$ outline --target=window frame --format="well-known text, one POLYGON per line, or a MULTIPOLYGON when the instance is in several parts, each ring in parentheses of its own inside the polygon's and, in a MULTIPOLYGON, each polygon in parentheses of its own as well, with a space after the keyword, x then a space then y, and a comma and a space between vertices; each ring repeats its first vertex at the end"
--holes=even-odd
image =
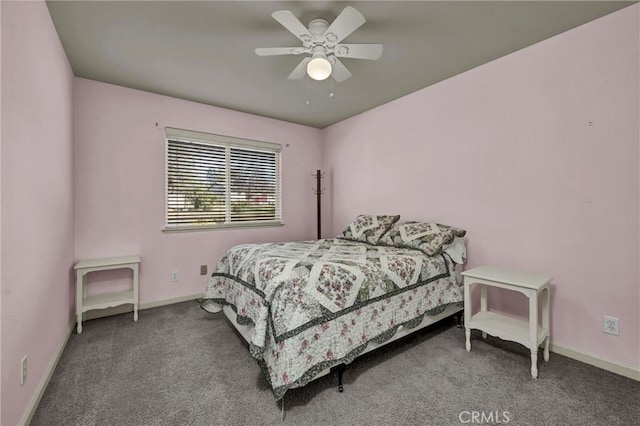
POLYGON ((213 134, 169 127, 165 127, 165 138, 164 157, 165 161, 164 176, 164 223, 163 232, 167 233, 249 228, 283 226, 282 213, 282 184, 281 157, 282 145, 274 143, 213 134), (194 225, 169 225, 169 141, 187 142, 211 145, 225 148, 225 172, 226 176, 225 207, 225 222, 220 224, 194 225), (275 190, 277 200, 275 204, 275 219, 271 220, 241 221, 229 221, 231 216, 230 171, 230 152, 232 148, 262 152, 275 153, 275 171, 276 175, 275 190))

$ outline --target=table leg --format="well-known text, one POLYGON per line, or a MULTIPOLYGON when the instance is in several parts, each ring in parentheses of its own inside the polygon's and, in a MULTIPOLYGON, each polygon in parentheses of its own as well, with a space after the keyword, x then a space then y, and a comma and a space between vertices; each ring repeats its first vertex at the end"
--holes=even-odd
POLYGON ((481 304, 480 309, 483 313, 484 312, 488 310, 487 286, 484 284, 480 284, 480 292, 481 294, 480 301, 481 304))
MULTIPOLYGON (((488 309, 488 307, 487 286, 481 283, 480 287, 480 291, 481 295, 480 300, 480 308, 481 312, 486 312, 488 309)), ((487 333, 483 331, 482 332, 481 334, 483 339, 487 339, 487 333)))
POLYGON ((532 293, 528 294, 529 300, 529 343, 531 354, 531 374, 533 378, 537 378, 538 374, 537 366, 538 346, 538 339, 537 335, 538 327, 538 310, 537 291, 533 291, 532 293))
POLYGON ((81 270, 76 270, 76 305, 77 327, 77 332, 79 335, 82 331, 82 316, 83 302, 85 295, 85 286, 86 288, 85 276, 81 270))
POLYGON ((537 354, 537 348, 535 351, 531 350, 531 374, 533 378, 537 378, 538 377, 537 360, 538 355, 537 354))
POLYGON ((470 339, 471 333, 470 329, 465 327, 466 345, 466 349, 467 351, 471 351, 471 341, 470 339))
POLYGON ((543 357, 545 362, 549 360, 549 352, 550 330, 550 289, 548 286, 543 290, 546 294, 543 296, 542 303, 542 327, 547 330, 547 336, 545 341, 544 352, 543 357))
POLYGON ((470 290, 471 283, 471 279, 465 276, 463 281, 464 289, 464 321, 465 329, 466 345, 466 350, 469 351, 471 350, 471 346, 470 337, 471 331, 469 327, 472 313, 471 298, 470 290))
POLYGON ((138 318, 138 314, 139 292, 139 271, 138 264, 134 264, 132 268, 133 274, 133 283, 134 301, 133 305, 134 311, 134 322, 137 322, 138 318))
POLYGON ((549 361, 550 356, 549 355, 549 336, 547 336, 545 342, 545 344, 543 358, 545 362, 549 361))

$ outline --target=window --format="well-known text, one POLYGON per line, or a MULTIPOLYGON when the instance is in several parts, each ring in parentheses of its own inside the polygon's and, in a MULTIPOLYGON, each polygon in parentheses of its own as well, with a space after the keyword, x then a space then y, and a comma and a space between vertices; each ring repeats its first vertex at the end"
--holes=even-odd
POLYGON ((167 167, 166 182, 166 230, 188 230, 227 227, 281 225, 280 145, 178 129, 166 128, 167 149, 166 154, 167 167))

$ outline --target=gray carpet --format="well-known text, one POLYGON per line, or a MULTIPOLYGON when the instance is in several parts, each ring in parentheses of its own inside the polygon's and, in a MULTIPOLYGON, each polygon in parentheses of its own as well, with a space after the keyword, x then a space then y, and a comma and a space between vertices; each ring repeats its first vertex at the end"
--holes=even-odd
MULTIPOLYGON (((345 393, 338 393, 335 375, 326 376, 301 389, 291 390, 285 395, 285 424, 316 425, 455 425, 484 423, 526 425, 636 425, 640 416, 640 383, 552 353, 550 361, 539 365, 539 379, 531 378, 528 351, 523 347, 489 337, 486 341, 474 333, 471 352, 465 352, 464 334, 451 319, 357 359, 345 371, 345 393), (474 411, 478 413, 473 423, 471 416, 474 411)), ((131 313, 86 322, 81 335, 73 333, 32 421, 32 425, 226 425, 282 424, 282 413, 247 346, 222 314, 213 315, 205 312, 193 301, 141 311, 139 321, 134 324, 131 313)))

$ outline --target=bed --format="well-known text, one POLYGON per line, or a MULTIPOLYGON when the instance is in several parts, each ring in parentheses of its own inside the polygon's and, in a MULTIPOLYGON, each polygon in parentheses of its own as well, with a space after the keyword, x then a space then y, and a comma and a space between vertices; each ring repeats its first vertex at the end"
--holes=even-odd
POLYGON ((251 354, 258 362, 278 401, 288 389, 304 386, 309 382, 329 372, 332 367, 351 363, 356 357, 462 310, 463 292, 460 274, 465 255, 462 229, 433 224, 425 235, 424 225, 420 232, 411 234, 407 227, 417 228, 414 221, 397 226, 398 216, 380 216, 360 215, 338 238, 304 241, 238 245, 228 250, 212 275, 201 304, 204 310, 214 313, 223 311, 249 344, 251 354), (434 243, 435 250, 416 243, 425 240, 434 243), (445 234, 441 239, 433 227, 445 234), (363 223, 362 216, 374 217, 363 223))

